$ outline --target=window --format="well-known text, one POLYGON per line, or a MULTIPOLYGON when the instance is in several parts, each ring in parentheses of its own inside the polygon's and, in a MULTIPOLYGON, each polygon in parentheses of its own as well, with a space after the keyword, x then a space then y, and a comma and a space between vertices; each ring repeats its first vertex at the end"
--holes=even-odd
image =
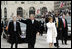
POLYGON ((4 17, 6 21, 7 18, 7 8, 5 6, 4 11, 4 17))
POLYGON ((40 1, 40 4, 43 4, 43 1, 40 1))
POLYGON ((17 10, 17 15, 21 15, 19 16, 23 17, 23 8, 22 7, 18 7, 17 10))
POLYGON ((21 2, 21 4, 24 4, 26 2, 21 2))
POLYGON ((46 6, 45 8, 44 6, 41 10, 41 14, 44 15, 42 14, 46 14, 47 10, 46 6))
POLYGON ((35 8, 34 7, 30 7, 29 12, 29 16, 31 14, 35 14, 35 8))

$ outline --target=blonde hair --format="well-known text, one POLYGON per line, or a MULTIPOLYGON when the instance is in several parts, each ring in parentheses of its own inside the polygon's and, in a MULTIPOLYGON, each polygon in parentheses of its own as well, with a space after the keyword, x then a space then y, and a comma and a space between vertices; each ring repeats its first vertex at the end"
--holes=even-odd
POLYGON ((48 18, 48 22, 49 21, 52 19, 53 21, 53 19, 50 15, 48 18))

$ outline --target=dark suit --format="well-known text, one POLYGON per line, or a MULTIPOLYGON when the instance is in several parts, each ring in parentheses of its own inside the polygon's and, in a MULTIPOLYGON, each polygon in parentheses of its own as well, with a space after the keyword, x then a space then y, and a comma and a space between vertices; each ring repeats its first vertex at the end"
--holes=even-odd
POLYGON ((34 48, 35 43, 36 39, 36 34, 39 30, 39 25, 38 21, 34 20, 34 23, 32 25, 32 21, 29 19, 25 20, 20 20, 20 22, 22 22, 26 24, 27 26, 26 32, 26 36, 28 44, 28 48, 34 48))
POLYGON ((68 34, 68 29, 67 20, 65 18, 65 27, 64 29, 64 24, 62 19, 61 18, 62 24, 62 45, 63 43, 63 39, 65 42, 65 44, 67 44, 67 40, 68 34))
POLYGON ((8 28, 8 32, 10 36, 11 47, 12 49, 14 42, 15 44, 16 49, 17 47, 17 45, 21 34, 21 30, 19 22, 16 22, 16 31, 14 31, 14 22, 12 22, 14 21, 10 22, 8 28))
POLYGON ((3 20, 1 23, 1 36, 2 34, 4 25, 3 24, 3 20))
MULTIPOLYGON (((62 23, 60 18, 58 18, 58 28, 56 24, 57 32, 57 36, 56 41, 57 43, 53 44, 58 47, 59 45, 58 41, 61 35, 61 31, 60 28, 62 28, 61 23, 62 23)), ((54 18, 55 23, 56 21, 56 19, 54 18)))
POLYGON ((6 29, 7 25, 8 25, 8 21, 5 21, 4 26, 4 31, 7 35, 8 33, 6 29))
POLYGON ((44 22, 41 22, 40 20, 40 31, 41 37, 43 35, 44 27, 44 22))

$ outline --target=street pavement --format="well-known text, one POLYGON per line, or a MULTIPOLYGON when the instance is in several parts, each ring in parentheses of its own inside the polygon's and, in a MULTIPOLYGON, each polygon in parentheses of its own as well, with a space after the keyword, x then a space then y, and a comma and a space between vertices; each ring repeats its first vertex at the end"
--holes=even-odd
MULTIPOLYGON (((47 42, 46 41, 46 34, 43 34, 43 36, 38 36, 37 34, 36 41, 35 48, 49 48, 49 46, 47 42)), ((11 45, 8 43, 7 44, 7 40, 2 37, 1 38, 1 48, 10 48, 11 45)), ((71 48, 71 40, 68 40, 67 44, 68 42, 68 45, 62 45, 61 40, 59 40, 59 43, 60 47, 58 48, 71 48)), ((28 44, 26 43, 21 43, 23 44, 18 44, 18 48, 28 48, 28 44)), ((15 45, 12 47, 15 48, 15 45)), ((53 48, 57 48, 55 47, 53 46, 53 48)))

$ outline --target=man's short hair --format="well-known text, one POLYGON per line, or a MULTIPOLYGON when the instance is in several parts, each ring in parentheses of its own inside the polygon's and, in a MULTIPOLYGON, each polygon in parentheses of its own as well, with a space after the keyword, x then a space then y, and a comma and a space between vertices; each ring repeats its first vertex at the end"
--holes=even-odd
POLYGON ((34 14, 30 14, 31 17, 31 15, 36 16, 34 14))

